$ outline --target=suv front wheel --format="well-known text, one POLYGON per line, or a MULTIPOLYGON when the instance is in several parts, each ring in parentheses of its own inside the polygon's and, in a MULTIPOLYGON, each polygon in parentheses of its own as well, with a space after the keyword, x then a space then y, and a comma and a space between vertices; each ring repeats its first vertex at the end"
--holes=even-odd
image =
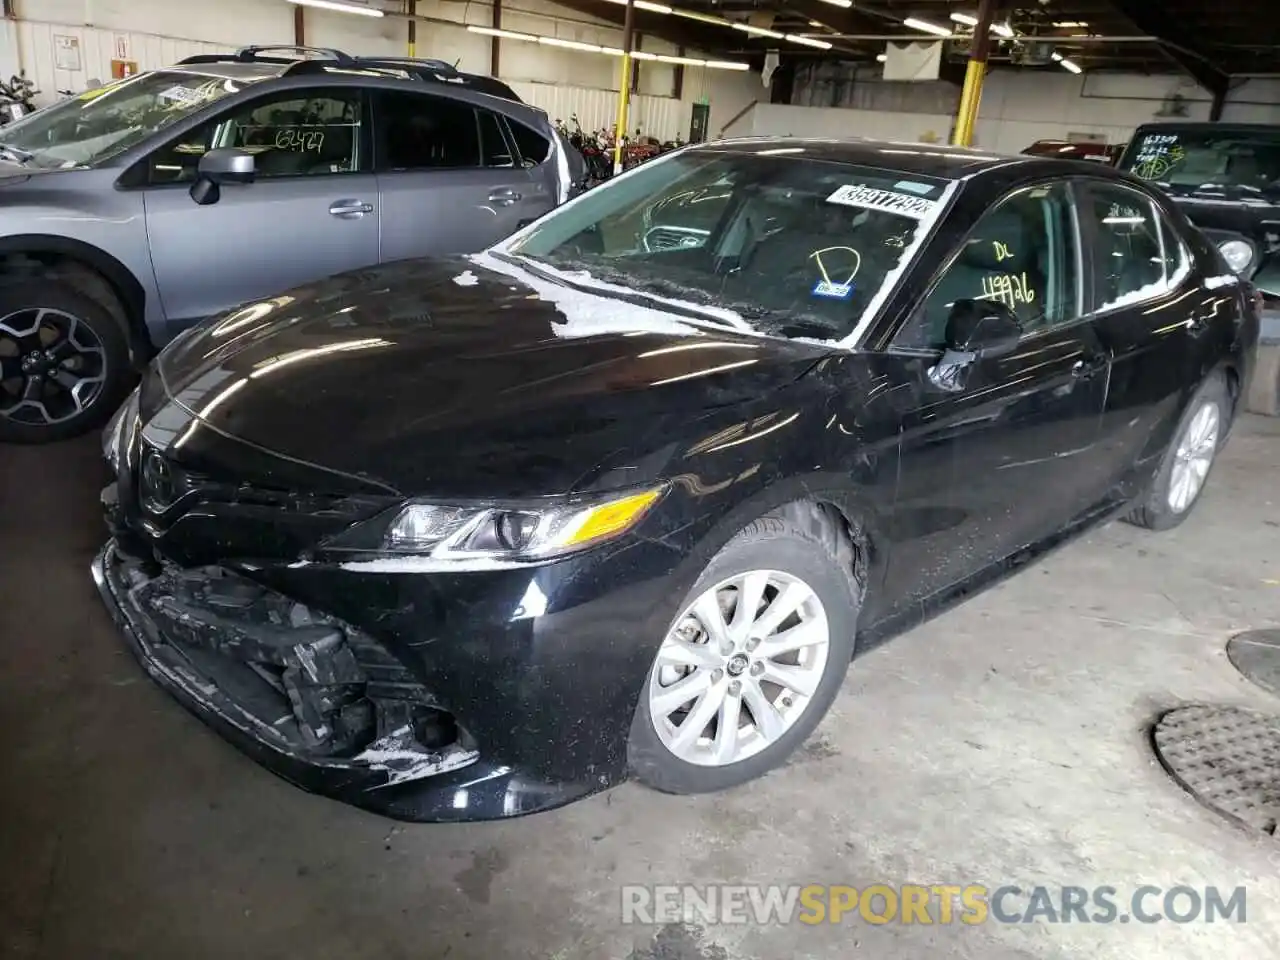
POLYGON ((27 280, 0 288, 0 442, 39 443, 71 438, 103 425, 125 397, 132 381, 126 337, 116 319, 98 302, 59 281, 27 280))

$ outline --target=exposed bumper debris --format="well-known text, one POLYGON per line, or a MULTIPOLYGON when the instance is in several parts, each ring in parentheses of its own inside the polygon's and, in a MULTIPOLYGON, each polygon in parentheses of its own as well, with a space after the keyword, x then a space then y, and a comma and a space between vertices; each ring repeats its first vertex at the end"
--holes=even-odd
POLYGON ((267 747, 304 764, 338 774, 346 786, 356 777, 367 791, 434 776, 472 764, 479 755, 452 717, 401 663, 369 637, 222 568, 190 570, 149 567, 108 547, 95 564, 95 576, 105 599, 130 636, 144 665, 153 675, 184 695, 185 703, 201 714, 213 714, 267 747))

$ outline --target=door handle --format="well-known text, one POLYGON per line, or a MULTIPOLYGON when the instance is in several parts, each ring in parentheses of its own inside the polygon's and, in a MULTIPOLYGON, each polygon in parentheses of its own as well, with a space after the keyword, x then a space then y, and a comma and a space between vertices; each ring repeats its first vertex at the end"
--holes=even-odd
POLYGON ((522 195, 513 189, 509 188, 500 188, 492 191, 488 197, 489 202, 503 206, 508 206, 522 199, 522 195))
POLYGON ((341 199, 333 202, 329 208, 330 215, 344 219, 358 219, 369 213, 373 212, 374 208, 373 204, 355 199, 341 199))
POLYGON ((1108 360, 1103 354, 1089 358, 1077 360, 1071 368, 1071 375, 1078 380, 1086 380, 1092 378, 1105 369, 1108 360))

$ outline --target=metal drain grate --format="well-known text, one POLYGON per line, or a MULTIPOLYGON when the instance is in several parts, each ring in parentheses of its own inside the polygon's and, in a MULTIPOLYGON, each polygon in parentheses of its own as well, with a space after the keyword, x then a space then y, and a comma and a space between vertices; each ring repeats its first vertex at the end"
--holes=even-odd
POLYGON ((1162 763, 1177 782, 1208 807, 1274 837, 1280 817, 1280 718, 1240 708, 1197 705, 1171 710, 1160 719, 1153 732, 1154 746, 1162 763))
POLYGON ((1230 662, 1249 680, 1273 694, 1280 695, 1280 629, 1260 629, 1237 634, 1228 642, 1226 650, 1230 662))

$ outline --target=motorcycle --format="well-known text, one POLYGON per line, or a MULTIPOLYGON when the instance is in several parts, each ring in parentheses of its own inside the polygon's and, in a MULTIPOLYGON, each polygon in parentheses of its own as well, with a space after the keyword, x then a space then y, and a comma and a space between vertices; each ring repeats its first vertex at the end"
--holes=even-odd
POLYGON ((22 118, 35 110, 33 97, 39 93, 33 82, 28 79, 24 72, 18 75, 13 75, 8 83, 0 82, 0 126, 22 118))

